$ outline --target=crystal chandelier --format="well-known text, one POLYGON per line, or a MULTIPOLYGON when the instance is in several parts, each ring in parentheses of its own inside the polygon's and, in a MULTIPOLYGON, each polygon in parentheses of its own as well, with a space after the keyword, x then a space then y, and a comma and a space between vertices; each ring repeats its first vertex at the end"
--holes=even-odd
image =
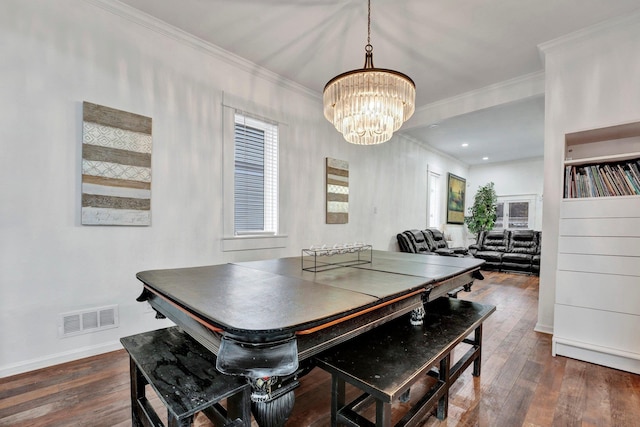
POLYGON ((324 117, 331 122, 347 141, 354 144, 369 145, 384 143, 392 137, 393 132, 397 131, 405 121, 411 117, 415 109, 415 82, 403 73, 386 69, 375 68, 373 64, 373 48, 370 43, 371 23, 371 13, 370 0, 368 0, 368 33, 364 68, 345 72, 331 79, 325 86, 323 93, 324 117))

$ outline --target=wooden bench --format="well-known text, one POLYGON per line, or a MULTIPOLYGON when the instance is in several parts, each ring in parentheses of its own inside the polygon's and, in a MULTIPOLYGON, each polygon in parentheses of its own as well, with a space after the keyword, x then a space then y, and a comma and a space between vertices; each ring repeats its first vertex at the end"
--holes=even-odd
POLYGON ((391 426, 391 406, 396 399, 408 400, 411 386, 428 374, 437 380, 395 426, 414 426, 421 422, 425 416, 435 410, 437 418, 443 419, 447 417, 449 388, 469 365, 473 363, 473 376, 479 376, 481 368, 482 322, 494 311, 496 307, 444 297, 428 303, 425 307, 426 313, 423 325, 412 326, 407 315, 394 320, 319 354, 316 358, 318 366, 332 374, 332 389, 331 426, 341 423, 351 426, 369 426, 386 427, 391 426), (345 381, 365 392, 350 403, 345 404, 345 381), (451 351, 462 342, 471 346, 451 367, 451 351), (375 424, 360 414, 362 410, 374 402, 376 406, 375 424))
POLYGON ((250 387, 244 378, 224 375, 215 370, 216 360, 214 355, 177 326, 122 338, 121 343, 130 355, 130 362, 132 421, 134 426, 164 426, 145 394, 146 384, 149 384, 167 409, 168 426, 191 426, 195 413, 202 411, 217 426, 242 426, 249 427, 251 422, 250 403, 250 387), (226 398, 227 410, 219 403, 226 398))

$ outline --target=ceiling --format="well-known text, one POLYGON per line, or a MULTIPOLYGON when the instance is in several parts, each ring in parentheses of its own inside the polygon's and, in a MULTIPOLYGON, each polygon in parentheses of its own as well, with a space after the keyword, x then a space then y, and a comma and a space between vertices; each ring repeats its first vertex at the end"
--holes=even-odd
POLYGON ((409 129, 402 132, 418 140, 427 142, 432 147, 470 165, 511 161, 529 158, 542 157, 544 136, 544 96, 541 95, 453 117, 434 124, 409 129))
MULTIPOLYGON (((417 109, 441 100, 543 70, 537 45, 606 20, 626 14, 640 8, 637 0, 371 0, 371 39, 376 67, 393 69, 407 74, 415 81, 417 109)), ((367 41, 367 5, 365 0, 120 0, 121 2, 205 40, 320 94, 327 81, 337 74, 364 66, 364 47, 367 41)), ((485 155, 490 162, 542 156, 543 136, 544 102, 541 96, 447 119, 434 128, 428 123, 414 125, 405 133, 471 165, 482 163, 485 155), (470 144, 465 151, 461 146, 464 141, 470 144)))

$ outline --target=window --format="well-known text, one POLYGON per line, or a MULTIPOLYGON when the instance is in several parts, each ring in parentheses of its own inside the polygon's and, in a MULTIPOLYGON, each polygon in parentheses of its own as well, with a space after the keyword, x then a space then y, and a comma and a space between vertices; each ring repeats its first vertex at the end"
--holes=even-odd
POLYGON ((278 126, 240 113, 236 112, 234 118, 234 235, 277 234, 278 228, 278 126))
POLYGON ((428 174, 428 227, 433 227, 440 228, 440 211, 441 207, 440 202, 440 175, 430 171, 428 174))
POLYGON ((534 211, 535 199, 527 196, 521 197, 514 196, 512 197, 498 197, 498 199, 494 229, 532 229, 534 222, 534 211))
POLYGON ((222 105, 222 168, 221 172, 222 198, 222 230, 221 243, 222 251, 227 252, 285 248, 288 242, 286 231, 286 222, 280 220, 279 215, 282 209, 279 186, 279 152, 285 147, 289 139, 289 127, 278 111, 228 94, 223 94, 222 105))

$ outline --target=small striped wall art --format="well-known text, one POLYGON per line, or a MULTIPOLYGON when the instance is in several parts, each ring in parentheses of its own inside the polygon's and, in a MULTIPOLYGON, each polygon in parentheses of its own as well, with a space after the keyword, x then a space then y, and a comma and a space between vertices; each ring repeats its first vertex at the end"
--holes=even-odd
POLYGON ((349 169, 347 161, 339 160, 330 158, 326 158, 326 217, 326 224, 344 224, 348 223, 349 189, 349 169))
POLYGON ((151 163, 152 141, 152 119, 147 117, 83 101, 82 181, 82 225, 110 225, 147 226, 151 224, 151 163))

